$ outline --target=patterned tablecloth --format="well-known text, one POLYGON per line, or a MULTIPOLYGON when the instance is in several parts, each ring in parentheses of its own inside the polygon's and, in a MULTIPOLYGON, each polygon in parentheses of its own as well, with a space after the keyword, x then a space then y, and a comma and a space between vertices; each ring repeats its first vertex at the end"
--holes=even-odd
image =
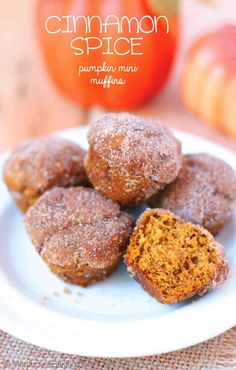
POLYGON ((87 358, 88 357, 73 356, 46 350, 26 343, 3 332, 0 332, 0 369, 79 369, 88 370, 93 369, 100 370, 142 370, 154 369, 157 370, 197 370, 236 369, 236 327, 227 332, 208 341, 181 351, 174 352, 157 356, 135 358, 117 359, 87 358))

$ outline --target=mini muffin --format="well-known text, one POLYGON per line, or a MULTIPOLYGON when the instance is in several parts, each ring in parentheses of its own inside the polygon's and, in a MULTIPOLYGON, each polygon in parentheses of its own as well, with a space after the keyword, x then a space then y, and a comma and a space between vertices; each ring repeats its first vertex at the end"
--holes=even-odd
POLYGON ((50 136, 31 140, 18 147, 11 155, 7 161, 4 168, 3 175, 5 181, 12 195, 20 209, 24 212, 36 201, 36 199, 46 191, 56 186, 65 187, 76 185, 86 185, 88 182, 84 166, 85 151, 73 142, 64 139, 56 136, 50 136))
POLYGON ((148 201, 149 205, 155 208, 158 207, 170 210, 187 220, 193 223, 198 224, 209 230, 212 234, 216 234, 225 224, 229 219, 232 213, 235 204, 236 196, 236 177, 232 168, 227 164, 218 158, 205 154, 194 154, 184 156, 182 167, 177 179, 171 184, 167 186, 161 194, 158 194, 148 201))
POLYGON ((158 209, 153 209, 145 212, 141 215, 128 247, 125 259, 129 271, 132 277, 138 281, 147 292, 153 296, 159 301, 166 304, 173 304, 187 299, 197 294, 201 295, 221 285, 227 277, 228 273, 228 266, 223 247, 218 244, 210 233, 203 228, 187 222, 169 211, 158 209))
POLYGON ((122 257, 126 249, 133 227, 133 218, 125 212, 122 212, 118 204, 106 198, 93 189, 81 187, 72 187, 67 189, 63 188, 55 188, 43 194, 28 211, 25 217, 25 223, 26 229, 36 249, 43 259, 54 273, 64 280, 71 283, 80 285, 85 287, 91 284, 104 279, 111 274, 122 257))
POLYGON ((101 117, 98 122, 92 125, 88 134, 88 139, 90 148, 86 156, 85 163, 86 170, 90 181, 96 189, 106 196, 125 205, 131 206, 136 205, 141 203, 168 184, 175 180, 181 166, 181 146, 171 132, 159 123, 126 113, 119 114, 107 114, 101 117))

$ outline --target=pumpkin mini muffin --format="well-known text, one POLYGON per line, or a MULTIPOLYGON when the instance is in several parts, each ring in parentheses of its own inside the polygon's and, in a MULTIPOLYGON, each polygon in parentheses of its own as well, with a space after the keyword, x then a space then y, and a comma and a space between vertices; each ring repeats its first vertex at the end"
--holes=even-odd
POLYGON ((76 185, 86 185, 88 182, 83 163, 85 155, 85 151, 73 142, 56 136, 48 136, 31 140, 18 147, 11 155, 7 161, 4 168, 3 175, 5 181, 12 195, 20 209, 24 212, 36 201, 36 199, 46 191, 56 186, 65 187, 76 185))
POLYGON ((158 207, 170 210, 187 220, 193 223, 203 226, 213 234, 217 234, 229 219, 232 214, 236 199, 236 177, 234 171, 228 164, 217 158, 207 154, 193 154, 183 156, 183 161, 181 170, 176 180, 171 184, 166 187, 162 193, 152 197, 147 203, 152 207, 158 207))
POLYGON ((88 134, 88 139, 90 147, 85 160, 85 165, 88 177, 93 186, 104 195, 125 205, 132 206, 141 203, 168 184, 175 180, 181 167, 181 144, 172 134, 167 128, 163 127, 160 123, 125 113, 116 114, 115 113, 102 116, 99 121, 92 125, 88 134))
POLYGON ((133 218, 125 212, 122 212, 118 204, 106 198, 93 189, 80 187, 72 187, 67 189, 63 188, 55 188, 43 194, 27 212, 25 218, 25 223, 26 229, 36 249, 52 271, 65 281, 86 287, 91 284, 104 279, 111 274, 122 257, 128 245, 133 226, 133 218))
POLYGON ((159 301, 166 304, 173 304, 187 299, 197 294, 201 295, 221 285, 227 277, 228 273, 228 266, 223 247, 218 244, 210 233, 203 228, 187 222, 169 211, 159 209, 147 210, 141 215, 130 241, 125 258, 126 263, 131 276, 139 282, 145 290, 159 301))

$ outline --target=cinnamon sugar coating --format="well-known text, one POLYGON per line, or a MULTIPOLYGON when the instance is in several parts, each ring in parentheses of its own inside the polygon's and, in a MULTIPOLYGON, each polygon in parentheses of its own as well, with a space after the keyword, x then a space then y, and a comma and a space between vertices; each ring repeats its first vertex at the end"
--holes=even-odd
POLYGON ((73 142, 56 136, 48 136, 31 140, 19 146, 11 155, 7 161, 4 168, 4 179, 17 204, 21 209, 24 212, 33 204, 38 197, 46 191, 56 186, 66 187, 76 185, 86 185, 88 182, 83 163, 85 155, 85 151, 73 142))
POLYGON ((236 177, 234 171, 228 164, 217 158, 207 154, 194 154, 183 156, 183 165, 177 179, 171 184, 166 187, 162 193, 155 196, 148 201, 149 205, 155 208, 156 207, 167 209, 175 213, 193 223, 201 225, 211 232, 212 234, 216 234, 226 223, 232 214, 236 199, 236 177))
POLYGON ((79 187, 74 188, 72 187, 67 189, 61 188, 55 188, 42 195, 28 211, 25 218, 25 223, 26 229, 36 249, 44 260, 55 273, 65 280, 82 286, 86 286, 105 278, 112 272, 123 255, 127 246, 132 231, 133 223, 133 218, 125 212, 121 211, 120 206, 111 200, 107 199, 95 190, 89 188, 79 187))
POLYGON ((162 303, 169 304, 174 304, 192 297, 196 295, 202 295, 222 285, 228 276, 229 268, 224 249, 220 244, 216 242, 211 234, 203 228, 187 222, 169 211, 161 209, 146 210, 140 217, 129 244, 125 257, 125 261, 131 276, 139 282, 146 291, 162 303))
POLYGON ((86 170, 90 181, 96 189, 106 196, 123 204, 131 206, 141 203, 168 184, 175 180, 181 166, 181 145, 178 141, 167 128, 163 127, 160 123, 125 113, 117 114, 113 113, 102 116, 89 130, 88 137, 90 148, 86 156, 85 163, 86 170))

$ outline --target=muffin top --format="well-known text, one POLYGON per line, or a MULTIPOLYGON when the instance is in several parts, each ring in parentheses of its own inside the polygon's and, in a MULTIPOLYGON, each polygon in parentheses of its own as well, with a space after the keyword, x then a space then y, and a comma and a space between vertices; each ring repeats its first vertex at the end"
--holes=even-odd
POLYGON ((55 188, 45 193, 36 202, 28 211, 25 218, 25 223, 27 231, 34 245, 43 258, 49 263, 56 264, 62 266, 74 266, 78 267, 87 265, 91 267, 104 268, 113 263, 123 252, 127 245, 132 230, 133 222, 133 218, 125 212, 122 212, 119 205, 111 200, 107 199, 95 190, 88 188, 79 187, 73 188, 66 189, 62 188, 55 188))
POLYGON ((67 186, 86 183, 86 175, 83 163, 85 154, 84 150, 74 143, 68 140, 55 136, 49 136, 41 138, 33 139, 19 146, 11 155, 4 167, 4 178, 8 186, 15 191, 23 192, 28 189, 32 189, 32 195, 36 192, 40 194, 54 186, 67 186))
MULTIPOLYGON (((91 126, 88 135, 88 140, 93 150, 97 152, 102 159, 112 168, 120 168, 123 175, 129 174, 130 184, 130 188, 132 191, 132 179, 136 187, 137 178, 142 178, 146 180, 164 184, 172 182, 178 174, 180 167, 180 162, 181 144, 168 129, 163 126, 158 122, 150 120, 137 116, 126 113, 115 114, 115 113, 103 115, 98 121, 91 126)), ((129 190, 127 185, 126 190, 129 190)))
POLYGON ((176 213, 182 217, 192 222, 202 225, 213 233, 217 232, 219 228, 227 221, 231 214, 236 201, 236 177, 234 171, 228 164, 217 158, 207 154, 192 154, 183 156, 183 161, 182 168, 177 179, 164 190, 160 198, 157 195, 157 201, 151 201, 151 204, 156 208, 157 202, 160 207, 168 209, 176 213))
POLYGON ((179 302, 189 298, 197 294, 203 294, 219 286, 224 282, 228 275, 229 268, 226 256, 223 247, 215 241, 212 235, 202 227, 190 223, 182 219, 170 211, 161 209, 149 209, 142 214, 137 222, 137 226, 133 234, 125 257, 125 261, 132 276, 138 280, 148 292, 158 299, 161 303, 171 304, 179 302))

